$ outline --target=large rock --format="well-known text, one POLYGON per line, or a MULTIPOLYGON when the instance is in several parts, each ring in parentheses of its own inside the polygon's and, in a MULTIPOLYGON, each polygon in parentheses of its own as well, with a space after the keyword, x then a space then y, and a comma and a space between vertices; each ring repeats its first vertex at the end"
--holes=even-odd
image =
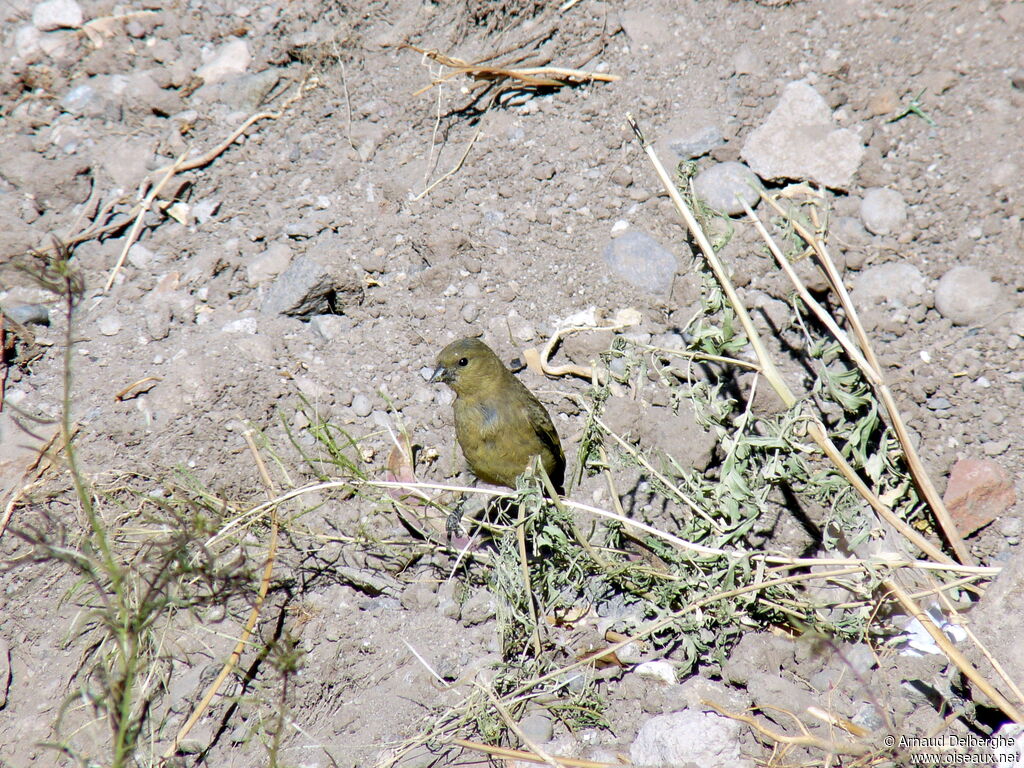
POLYGON ((738 721, 713 713, 688 710, 652 717, 644 723, 630 748, 630 758, 635 768, 676 768, 690 764, 707 768, 752 768, 753 762, 743 757, 740 748, 740 734, 743 727, 738 721))
POLYGON ((335 256, 318 252, 305 254, 293 260, 286 270, 273 282, 263 301, 260 311, 266 315, 281 314, 306 319, 315 315, 340 313, 346 304, 358 300, 361 288, 356 280, 340 270, 335 256))
POLYGON ((751 133, 744 145, 741 155, 753 171, 764 179, 807 179, 832 188, 848 189, 859 166, 865 150, 859 138, 851 130, 835 128, 827 102, 807 82, 799 81, 787 85, 778 104, 763 124, 751 133))

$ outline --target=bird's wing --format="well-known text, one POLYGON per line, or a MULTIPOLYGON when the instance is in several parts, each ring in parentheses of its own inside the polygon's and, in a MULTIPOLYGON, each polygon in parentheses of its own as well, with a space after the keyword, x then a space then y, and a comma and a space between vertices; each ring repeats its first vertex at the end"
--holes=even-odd
POLYGON ((526 403, 531 424, 540 441, 557 457, 564 457, 558 434, 547 411, 543 406, 531 393, 526 403))

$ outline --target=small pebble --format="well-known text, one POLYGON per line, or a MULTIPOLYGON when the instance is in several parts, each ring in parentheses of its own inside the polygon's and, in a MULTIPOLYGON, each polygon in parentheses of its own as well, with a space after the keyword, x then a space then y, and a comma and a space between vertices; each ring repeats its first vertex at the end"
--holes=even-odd
POLYGON ((122 322, 117 316, 105 316, 99 320, 98 325, 101 334, 108 336, 113 336, 118 334, 122 327, 122 322))
POLYGON ((745 210, 737 198, 744 201, 751 207, 755 207, 760 198, 759 193, 763 186, 759 178, 746 166, 738 162, 723 162, 700 172, 693 180, 694 193, 709 206, 715 210, 730 216, 742 214, 745 210))
POLYGON ((479 314, 479 306, 471 301, 463 306, 461 314, 463 320, 467 323, 471 324, 475 322, 479 314))
POLYGON ((148 269, 153 262, 155 257, 153 252, 143 244, 139 243, 134 243, 128 252, 127 259, 136 268, 142 270, 148 269))
POLYGON ((257 333, 258 325, 256 318, 250 317, 246 317, 231 321, 225 324, 221 330, 225 333, 236 333, 253 335, 257 333))
POLYGON ((1000 533, 1008 537, 1017 537, 1024 533, 1024 521, 1018 517, 1004 517, 998 523, 1000 533))
POLYGON ((952 406, 951 402, 945 397, 938 396, 929 398, 926 402, 927 407, 931 410, 936 411, 942 411, 950 409, 952 406))
POLYGON ((42 325, 50 325, 49 308, 43 304, 14 304, 3 308, 3 314, 12 320, 23 325, 35 324, 42 325))
POLYGON ((366 395, 359 393, 353 396, 351 407, 354 413, 359 417, 366 417, 370 415, 373 409, 370 399, 366 395))
POLYGON ((631 172, 627 166, 619 166, 611 174, 610 179, 613 183, 623 188, 628 187, 633 184, 633 177, 631 172))
POLYGON ((631 230, 610 240, 604 251, 604 260, 610 271, 623 280, 642 290, 657 295, 669 294, 678 268, 675 255, 660 245, 653 237, 639 230, 631 230))
POLYGON ((640 677, 662 682, 668 685, 674 685, 678 682, 673 664, 664 660, 656 660, 639 664, 634 670, 640 677))
POLYGON ((534 178, 540 181, 550 180, 556 174, 555 167, 549 163, 541 163, 533 166, 533 174, 534 178))
POLYGON ((527 716, 520 721, 519 726, 524 736, 534 743, 543 743, 549 741, 553 735, 553 725, 551 719, 547 715, 540 713, 534 713, 527 716))
POLYGON ((906 223, 907 217, 906 204, 903 197, 898 191, 885 188, 873 188, 867 190, 862 201, 860 211, 861 219, 866 229, 877 235, 887 235, 896 233, 903 228, 906 223))
POLYGON ((1003 296, 1000 286, 994 282, 987 271, 969 266, 957 266, 949 270, 939 281, 935 291, 935 307, 939 314, 951 321, 956 325, 969 325, 983 323, 991 317, 993 309, 1003 296))
POLYGON ((991 441, 983 443, 982 448, 983 451, 986 455, 991 457, 1000 456, 1006 453, 1010 448, 1010 441, 1006 440, 999 441, 991 441))

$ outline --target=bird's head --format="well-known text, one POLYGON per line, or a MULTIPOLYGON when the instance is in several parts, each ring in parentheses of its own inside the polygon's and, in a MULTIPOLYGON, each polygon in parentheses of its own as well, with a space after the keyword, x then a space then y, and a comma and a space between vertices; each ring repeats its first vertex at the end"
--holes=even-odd
POLYGON ((458 395, 475 392, 499 383, 507 370, 495 353, 483 342, 475 338, 466 338, 451 343, 440 352, 436 361, 436 366, 430 381, 447 383, 458 395))

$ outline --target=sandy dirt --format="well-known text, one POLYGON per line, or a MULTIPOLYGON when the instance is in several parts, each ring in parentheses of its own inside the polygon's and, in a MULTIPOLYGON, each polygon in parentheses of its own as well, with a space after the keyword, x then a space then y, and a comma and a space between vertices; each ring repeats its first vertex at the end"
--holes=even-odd
MULTIPOLYGON (((632 339, 656 344, 682 332, 699 303, 701 280, 684 229, 624 120, 631 111, 654 141, 684 126, 714 125, 722 137, 697 168, 735 159, 791 81, 808 82, 867 149, 849 188, 828 193, 835 218, 858 219, 866 189, 885 186, 902 194, 909 216, 898 232, 835 239, 850 286, 874 266, 909 263, 920 273, 924 292, 909 308, 876 301, 862 309, 886 375, 939 490, 960 458, 995 461, 1020 495, 1024 450, 1024 366, 1021 362, 1024 188, 1019 144, 1024 131, 1024 5, 1010 2, 709 1, 552 4, 525 2, 190 3, 81 2, 84 21, 142 11, 89 29, 38 30, 30 1, 0 6, 0 305, 44 305, 48 319, 6 352, 5 406, 0 414, 0 475, 4 505, 30 481, 10 524, 76 543, 86 526, 64 466, 25 472, 62 411, 66 317, 60 300, 13 267, 12 256, 105 222, 119 225, 72 248, 84 289, 73 327, 71 414, 82 472, 107 499, 103 519, 129 539, 142 500, 206 492, 211 530, 266 496, 243 433, 258 429, 278 487, 317 480, 299 450, 319 451, 305 430, 316 413, 360 440, 348 452, 370 479, 384 480, 392 429, 404 427, 420 451, 419 478, 431 482, 466 480, 451 421, 450 392, 426 381, 436 352, 457 337, 480 334, 507 362, 544 343, 568 318, 591 311, 608 323, 623 309, 639 312, 632 339), (494 54, 618 76, 616 81, 482 96, 462 74, 427 88, 446 69, 402 43, 472 62, 494 54), (619 221, 652 237, 677 258, 673 279, 648 290, 621 277, 604 258, 619 221), (958 325, 935 309, 935 282, 961 264, 989 271, 1000 299, 981 321, 958 325), (178 173, 142 217, 136 243, 119 269, 142 179, 180 158, 213 150, 260 109, 269 113, 200 167, 178 173), (311 305, 296 306, 284 283, 321 270, 331 282, 311 305), (916 98, 921 110, 892 121, 916 98)), ((377 765, 464 695, 456 684, 503 660, 492 604, 480 572, 448 580, 455 555, 417 539, 382 496, 322 490, 284 508, 278 562, 253 642, 220 700, 189 734, 180 765, 262 765, 270 748, 283 766, 377 765)), ((698 663, 673 687, 617 669, 598 678, 607 726, 572 731, 555 721, 551 748, 599 761, 626 755, 644 721, 691 705, 702 689, 738 711, 752 703, 832 704, 853 719, 872 695, 904 733, 921 733, 970 697, 942 656, 863 658, 864 644, 835 643, 822 652, 764 631, 747 633, 725 663, 698 663)), ((86 702, 99 683, 82 670, 107 651, 76 599, 78 578, 69 563, 37 557, 10 529, 0 539, 0 766, 76 763, 50 747, 59 717, 81 755, 109 748, 107 718, 86 702)), ((219 616, 205 604, 180 608, 157 629, 159 690, 152 704, 158 743, 141 747, 139 764, 152 764, 216 675, 240 634, 262 572, 267 529, 260 523, 224 557, 238 557, 242 587, 219 616)), ((713 463, 713 444, 657 401, 612 408, 608 421, 691 467, 713 463)), ((785 320, 789 293, 741 217, 724 254, 749 300, 785 320)), ((590 383, 523 370, 520 376, 550 410, 572 462, 587 418, 576 400, 590 383)), ((1012 504, 966 542, 983 566, 1019 562, 1021 506, 1012 504)), ((799 556, 815 543, 804 524, 780 511, 750 541, 799 556)), ((585 364, 610 345, 610 333, 591 333, 567 341, 556 361, 585 364)), ((769 761, 772 749, 744 725, 733 738, 746 760, 769 761)), ((610 504, 602 478, 590 478, 575 491, 581 502, 610 504)), ((1006 719, 987 703, 970 716, 978 734, 1006 719)), ((407 755, 404 765, 455 765, 450 751, 407 755)), ((860 724, 882 729, 873 706, 860 724)))

